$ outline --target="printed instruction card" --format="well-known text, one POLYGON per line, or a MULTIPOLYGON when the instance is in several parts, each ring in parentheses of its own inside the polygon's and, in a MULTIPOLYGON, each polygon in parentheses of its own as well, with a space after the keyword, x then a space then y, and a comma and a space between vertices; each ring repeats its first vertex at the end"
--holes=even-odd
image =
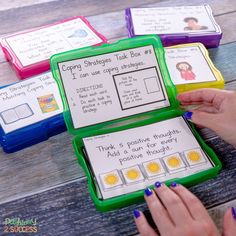
POLYGON ((36 76, 22 82, 16 83, 7 87, 0 89, 0 123, 5 133, 8 133, 27 126, 54 116, 63 112, 63 108, 61 99, 57 85, 55 81, 52 76, 51 72, 47 72, 38 76, 36 76))
POLYGON ((131 13, 134 30, 135 35, 158 34, 196 33, 216 32, 217 30, 214 22, 211 16, 211 12, 208 5, 204 5, 200 6, 189 6, 171 7, 149 8, 131 8, 131 13))
POLYGON ((27 66, 50 58, 51 55, 62 52, 93 45, 101 43, 102 39, 80 18, 76 18, 76 19, 61 23, 48 27, 10 37, 6 39, 7 42, 18 58, 23 66, 27 66))
POLYGON ((140 127, 102 135, 85 138, 83 140, 88 159, 99 187, 103 199, 110 198, 143 189, 153 184, 157 181, 163 182, 170 179, 186 177, 195 173, 212 168, 214 166, 201 148, 199 144, 185 120, 181 117, 177 117, 168 120, 140 127))
POLYGON ((58 63, 59 70, 70 110, 74 128, 80 128, 108 121, 165 107, 170 105, 165 88, 154 49, 152 45, 149 45, 115 52, 68 61, 58 63))
POLYGON ((175 85, 184 84, 189 84, 206 82, 217 81, 217 80, 202 51, 199 46, 188 46, 190 47, 183 46, 185 47, 173 48, 165 48, 166 63, 172 80, 175 85))

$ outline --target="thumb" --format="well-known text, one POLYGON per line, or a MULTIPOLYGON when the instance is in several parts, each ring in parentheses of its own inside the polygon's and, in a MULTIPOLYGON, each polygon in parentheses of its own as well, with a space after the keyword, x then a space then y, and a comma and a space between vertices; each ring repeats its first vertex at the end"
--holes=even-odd
POLYGON ((218 124, 220 124, 220 122, 218 122, 219 118, 219 114, 205 112, 203 111, 198 111, 196 110, 192 112, 192 119, 191 117, 192 122, 200 126, 202 126, 210 129, 214 131, 217 131, 218 124))

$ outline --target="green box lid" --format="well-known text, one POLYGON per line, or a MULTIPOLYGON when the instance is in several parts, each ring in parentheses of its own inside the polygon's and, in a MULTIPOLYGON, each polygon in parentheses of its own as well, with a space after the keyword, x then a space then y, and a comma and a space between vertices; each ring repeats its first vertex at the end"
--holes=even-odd
POLYGON ((115 131, 119 128, 134 127, 138 126, 140 122, 149 122, 162 114, 178 108, 179 104, 176 98, 176 90, 171 80, 166 66, 163 47, 158 36, 153 35, 124 39, 112 44, 104 44, 101 46, 93 46, 57 54, 51 57, 51 67, 53 75, 58 84, 64 107, 64 117, 69 132, 78 135, 82 137, 99 134, 101 130, 104 132, 108 131, 110 132, 115 131), (109 106, 109 98, 104 100, 104 105, 107 101, 107 107, 96 113, 93 105, 99 101, 92 102, 95 97, 91 96, 97 92, 104 92, 106 96, 111 96, 110 89, 113 94, 117 93, 116 100, 119 100, 119 107, 115 106, 109 106), (148 96, 144 97, 143 101, 138 101, 132 102, 132 92, 140 92, 138 88, 134 91, 135 86, 139 87, 144 85, 148 96), (139 78, 143 76, 142 85, 136 82, 136 77, 139 78), (84 111, 85 103, 88 104, 90 95, 90 103, 84 111), (155 85, 159 90, 155 95, 155 85), (133 85, 128 84, 131 77, 133 85), (127 106, 127 95, 130 104, 127 106), (106 117, 103 121, 103 117, 106 117))

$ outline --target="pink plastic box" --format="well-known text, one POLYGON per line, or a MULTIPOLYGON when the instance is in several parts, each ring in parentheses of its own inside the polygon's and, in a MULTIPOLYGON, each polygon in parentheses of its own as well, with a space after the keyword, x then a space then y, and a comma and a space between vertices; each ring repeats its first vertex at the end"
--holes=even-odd
POLYGON ((76 17, 65 20, 49 25, 29 30, 5 37, 1 41, 1 46, 6 58, 12 65, 19 79, 24 79, 41 73, 50 70, 50 65, 49 60, 52 55, 57 53, 94 45, 100 45, 107 42, 106 38, 95 30, 85 18, 81 16, 76 17))

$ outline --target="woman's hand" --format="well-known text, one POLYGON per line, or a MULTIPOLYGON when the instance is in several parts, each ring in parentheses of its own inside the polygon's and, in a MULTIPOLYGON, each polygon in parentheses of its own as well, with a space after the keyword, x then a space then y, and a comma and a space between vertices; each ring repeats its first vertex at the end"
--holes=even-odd
POLYGON ((182 106, 198 105, 198 108, 190 109, 191 112, 187 113, 192 122, 198 125, 206 127, 212 130, 217 134, 223 139, 236 147, 236 92, 216 89, 201 89, 188 92, 186 92, 178 95, 177 98, 180 102, 182 106))
POLYGON ((134 212, 135 218, 135 222, 139 231, 142 236, 155 236, 160 234, 162 236, 219 236, 220 234, 205 208, 202 204, 199 199, 184 187, 173 182, 169 189, 166 185, 156 182, 154 191, 149 188, 145 190, 145 199, 150 210, 153 219, 159 231, 159 234, 157 234, 147 221, 143 213, 139 211, 135 210, 134 212))

